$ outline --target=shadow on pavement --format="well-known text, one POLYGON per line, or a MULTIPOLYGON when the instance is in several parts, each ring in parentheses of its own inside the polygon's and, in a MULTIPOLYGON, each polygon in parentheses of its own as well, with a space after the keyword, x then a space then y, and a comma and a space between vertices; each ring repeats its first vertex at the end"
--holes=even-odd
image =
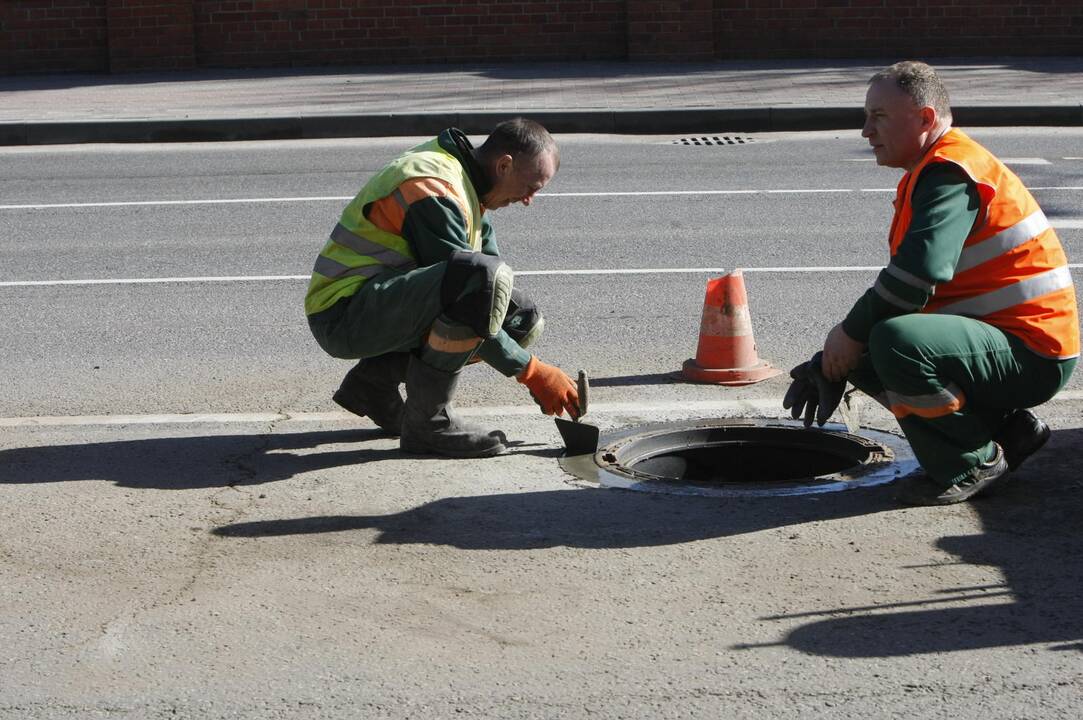
POLYGON ((614 387, 648 385, 674 384, 683 381, 678 371, 668 373, 663 373, 636 375, 615 376, 590 378, 590 386, 595 387, 614 387))
POLYGON ((376 544, 432 544, 468 550, 527 550, 558 547, 571 547, 592 549, 661 546, 711 538, 734 536, 768 529, 897 510, 890 488, 878 488, 814 497, 744 498, 694 498, 604 489, 575 489, 444 498, 395 514, 367 516, 323 516, 237 523, 218 528, 214 534, 230 537, 269 537, 377 529, 376 544))
POLYGON ((96 443, 19 448, 0 450, 0 484, 21 484, 91 480, 107 481, 123 487, 176 490, 276 482, 306 472, 403 456, 399 449, 377 449, 367 448, 310 452, 321 445, 360 442, 385 437, 375 428, 301 433, 154 438, 96 443))
MULTIPOLYGON (((1079 522, 1083 508, 1083 486, 1078 473, 1078 450, 1083 447, 1083 429, 1055 431, 1048 446, 1016 472, 1013 482, 990 497, 970 503, 982 522, 982 534, 929 538, 937 548, 958 557, 958 564, 996 566, 1004 578, 1003 584, 975 588, 954 586, 942 588, 936 596, 900 605, 824 610, 816 615, 846 615, 807 624, 790 633, 784 643, 805 653, 839 657, 884 657, 1052 642, 1064 650, 1083 650, 1083 538, 1079 522)), ((929 508, 931 522, 938 509, 929 508)))

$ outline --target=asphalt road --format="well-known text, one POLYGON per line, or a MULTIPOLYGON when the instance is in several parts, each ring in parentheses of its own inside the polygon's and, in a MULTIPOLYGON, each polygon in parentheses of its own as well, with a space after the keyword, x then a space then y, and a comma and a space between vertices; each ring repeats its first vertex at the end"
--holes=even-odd
MULTIPOLYGON (((6 319, 10 376, 26 379, 0 398, 0 416, 177 412, 312 411, 329 408, 326 395, 345 365, 323 357, 308 336, 300 306, 308 270, 325 234, 365 176, 411 141, 381 141, 89 147, 5 150, 0 219, 8 230, 0 241, 4 259, 0 282, 86 282, 0 287, 6 319)), ((807 356, 833 321, 842 316, 875 275, 885 260, 884 237, 896 172, 876 167, 856 133, 747 136, 749 144, 702 147, 674 146, 672 138, 577 136, 563 138, 563 171, 533 206, 504 209, 492 217, 503 253, 551 320, 540 352, 548 360, 601 377, 670 372, 695 350, 704 282, 716 269, 745 268, 757 338, 765 356, 788 367, 807 356), (844 268, 798 273, 785 268, 844 268)), ((1069 159, 1079 146, 1079 131, 978 132, 1006 157, 1021 159, 1015 167, 1035 191, 1072 255, 1083 256, 1079 203, 1083 160, 1069 159)), ((521 389, 482 371, 464 389, 464 402, 521 402, 521 389)))
MULTIPOLYGON (((519 385, 479 366, 466 371, 460 403, 477 421, 499 423, 518 444, 509 455, 481 462, 406 457, 367 423, 339 413, 328 397, 348 364, 324 357, 306 333, 301 305, 308 271, 327 231, 366 175, 412 140, 382 140, 0 149, 0 312, 4 342, 0 404, 0 500, 8 509, 0 543, 0 718, 313 718, 500 717, 505 718, 1074 717, 1083 686, 1078 517, 1083 498, 1073 457, 1083 441, 1078 377, 1044 411, 1057 433, 1002 497, 948 509, 899 509, 888 487, 804 498, 716 500, 581 488, 558 468, 559 438, 519 385)), ((549 319, 539 355, 570 370, 585 367, 594 379, 595 420, 604 429, 706 415, 777 416, 784 379, 731 390, 675 382, 672 375, 695 350, 704 282, 722 269, 744 268, 759 353, 784 369, 808 357, 882 265, 895 171, 877 168, 857 133, 742 135, 740 145, 674 145, 675 137, 561 136, 562 172, 531 207, 500 210, 493 219, 504 255, 549 319)), ((1005 129, 972 133, 1011 164, 1037 195, 1075 262, 1083 257, 1083 131, 1005 129)), ((866 425, 891 431, 892 419, 870 409, 866 425)))

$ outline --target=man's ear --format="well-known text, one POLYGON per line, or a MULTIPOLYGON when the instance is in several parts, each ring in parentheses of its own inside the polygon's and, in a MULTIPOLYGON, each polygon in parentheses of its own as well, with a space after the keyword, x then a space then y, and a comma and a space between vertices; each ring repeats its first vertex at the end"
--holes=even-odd
POLYGON ((930 131, 938 124, 938 118, 936 110, 931 106, 926 105, 921 108, 920 112, 922 125, 921 126, 922 131, 930 131))
POLYGON ((505 154, 498 158, 495 164, 496 175, 499 178, 506 176, 511 171, 513 164, 513 157, 509 154, 505 154))

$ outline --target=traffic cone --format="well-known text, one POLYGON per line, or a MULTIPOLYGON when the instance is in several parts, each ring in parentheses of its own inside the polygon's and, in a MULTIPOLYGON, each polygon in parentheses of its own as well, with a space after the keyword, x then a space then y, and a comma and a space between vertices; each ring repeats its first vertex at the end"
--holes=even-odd
POLYGON ((683 377, 691 381, 734 386, 750 384, 778 375, 781 371, 757 357, 742 270, 738 269, 723 277, 710 279, 707 285, 701 320, 699 340, 695 358, 684 362, 682 372, 683 377))

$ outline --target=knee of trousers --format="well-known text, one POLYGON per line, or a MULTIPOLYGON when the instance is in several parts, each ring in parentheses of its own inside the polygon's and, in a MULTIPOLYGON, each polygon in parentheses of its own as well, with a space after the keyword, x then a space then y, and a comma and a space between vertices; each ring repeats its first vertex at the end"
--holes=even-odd
POLYGON ((921 353, 921 315, 905 315, 884 320, 873 326, 867 346, 869 358, 876 375, 887 388, 892 387, 894 378, 903 377, 911 378, 935 376, 935 365, 921 353))
POLYGON ((499 257, 477 252, 456 251, 448 258, 440 290, 441 305, 448 317, 458 322, 474 327, 487 323, 498 271, 506 265, 499 257))
POLYGON ((544 325, 544 318, 536 304, 527 294, 517 289, 513 289, 507 313, 502 327, 512 339, 524 348, 534 343, 541 335, 544 325))

